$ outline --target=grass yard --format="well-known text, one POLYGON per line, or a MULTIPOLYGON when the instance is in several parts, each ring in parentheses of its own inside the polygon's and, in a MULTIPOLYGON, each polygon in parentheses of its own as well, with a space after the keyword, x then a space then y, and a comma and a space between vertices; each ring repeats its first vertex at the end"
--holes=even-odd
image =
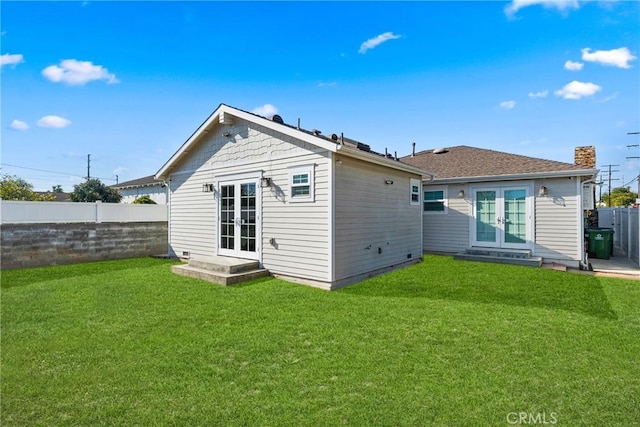
POLYGON ((332 293, 268 278, 229 288, 170 274, 171 260, 139 259, 2 272, 1 319, 1 421, 2 426, 116 425, 245 425, 296 426, 379 425, 397 426, 428 425, 477 426, 521 424, 520 412, 526 421, 569 426, 627 426, 640 424, 640 281, 579 275, 532 268, 457 261, 441 256, 427 256, 424 262, 332 293))

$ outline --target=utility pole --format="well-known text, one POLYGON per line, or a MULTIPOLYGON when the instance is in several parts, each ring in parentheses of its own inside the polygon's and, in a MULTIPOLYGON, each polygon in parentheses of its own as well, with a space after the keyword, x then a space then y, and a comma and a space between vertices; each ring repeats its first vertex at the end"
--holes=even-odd
POLYGON ((116 179, 116 184, 120 183, 119 182, 118 179, 118 175, 117 174, 115 175, 116 179))
POLYGON ((612 178, 612 174, 616 172, 619 172, 619 170, 612 170, 612 167, 617 167, 620 165, 616 165, 610 164, 608 165, 603 165, 600 167, 608 168, 608 188, 607 203, 607 207, 611 207, 611 183, 612 181, 616 181, 619 179, 614 179, 612 178))
POLYGON ((90 154, 88 154, 87 157, 87 180, 91 179, 90 178, 90 154))
MULTIPOLYGON (((636 202, 636 203, 640 203, 640 172, 636 178, 638 187, 636 202)), ((627 145, 627 148, 640 147, 640 144, 630 144, 632 145, 627 145)), ((629 156, 631 157, 626 157, 626 159, 640 159, 640 157, 638 156, 629 156)), ((628 132, 627 135, 639 135, 640 133, 640 132, 628 132)))

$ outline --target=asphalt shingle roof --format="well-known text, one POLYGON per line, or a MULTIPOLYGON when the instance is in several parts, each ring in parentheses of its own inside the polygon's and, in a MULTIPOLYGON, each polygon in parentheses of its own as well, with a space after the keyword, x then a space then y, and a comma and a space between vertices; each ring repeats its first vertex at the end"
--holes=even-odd
POLYGON ((448 148, 446 152, 438 154, 432 150, 428 150, 416 153, 415 156, 407 156, 400 158, 400 161, 422 169, 435 172, 437 175, 435 179, 468 178, 474 177, 558 172, 592 170, 586 167, 573 164, 537 158, 462 145, 448 148))
POLYGON ((161 180, 156 180, 153 175, 144 177, 112 185, 112 187, 117 188, 137 187, 141 187, 155 185, 159 185, 164 182, 161 180))

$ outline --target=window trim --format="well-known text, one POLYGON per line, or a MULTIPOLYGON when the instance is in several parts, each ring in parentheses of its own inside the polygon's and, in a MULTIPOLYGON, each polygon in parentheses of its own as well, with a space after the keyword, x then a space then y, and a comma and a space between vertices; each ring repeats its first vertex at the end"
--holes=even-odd
POLYGON ((315 164, 311 164, 307 165, 302 165, 289 168, 289 203, 306 203, 315 202, 315 196, 314 191, 315 181, 314 172, 315 164), (309 194, 304 196, 293 196, 293 188, 298 187, 305 187, 309 186, 309 194), (308 183, 303 185, 301 184, 294 184, 293 179, 294 175, 300 175, 303 174, 308 174, 308 183))
POLYGON ((420 196, 423 194, 422 188, 422 184, 421 180, 413 178, 411 178, 410 181, 410 205, 413 206, 420 206, 421 204, 420 196), (418 193, 414 193, 413 189, 414 187, 418 187, 418 193), (413 196, 417 194, 417 199, 414 203, 413 196))
POLYGON ((422 199, 421 203, 423 215, 442 215, 448 213, 448 187, 444 186, 427 186, 422 188, 422 199), (438 200, 428 201, 431 202, 442 201, 444 207, 444 211, 424 211, 424 203, 429 203, 424 200, 426 192, 437 192, 442 190, 443 194, 443 198, 438 200))

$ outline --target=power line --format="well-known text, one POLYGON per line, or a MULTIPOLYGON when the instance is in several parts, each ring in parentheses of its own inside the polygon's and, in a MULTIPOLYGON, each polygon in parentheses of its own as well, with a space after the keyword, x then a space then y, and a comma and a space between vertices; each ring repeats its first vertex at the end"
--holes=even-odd
MULTIPOLYGON (((85 176, 78 175, 76 174, 68 173, 53 171, 39 169, 15 165, 4 163, 0 163, 0 165, 4 166, 17 168, 22 169, 37 171, 41 172, 57 174, 82 178, 88 178, 85 176)), ((112 178, 102 178, 98 177, 98 179, 105 180, 115 180, 112 178)))

